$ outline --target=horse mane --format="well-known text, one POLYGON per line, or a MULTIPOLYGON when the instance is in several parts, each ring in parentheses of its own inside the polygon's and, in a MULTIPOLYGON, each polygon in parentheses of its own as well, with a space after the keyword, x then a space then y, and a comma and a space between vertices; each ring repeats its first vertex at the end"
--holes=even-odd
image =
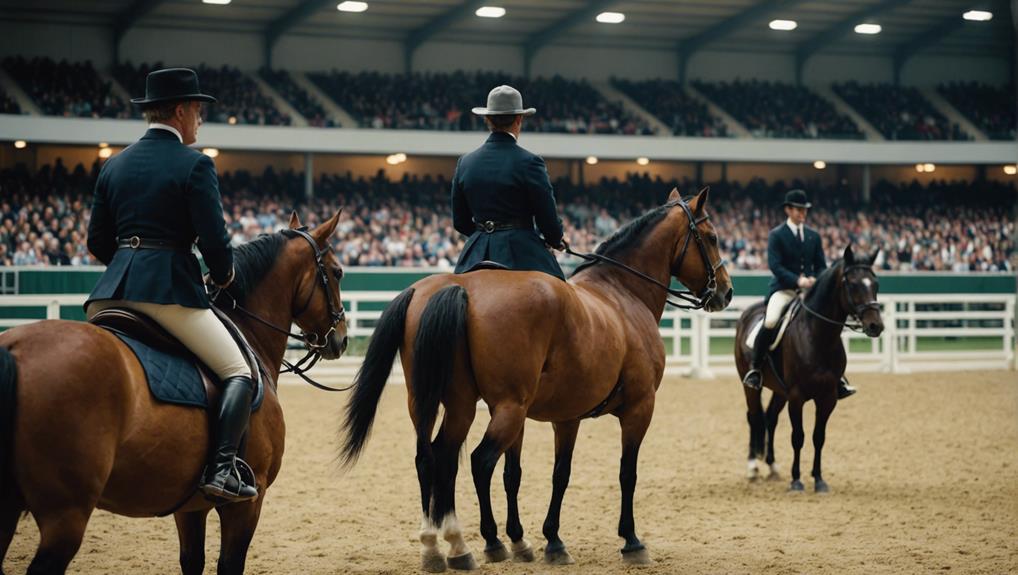
POLYGON ((840 270, 844 265, 843 259, 839 259, 821 273, 812 289, 809 292, 806 299, 807 304, 814 309, 818 308, 836 288, 838 273, 837 275, 836 270, 840 270))
POLYGON ((238 303, 242 305, 277 261, 277 256, 288 238, 283 232, 268 234, 261 234, 256 239, 234 248, 235 260, 234 264, 235 276, 227 291, 238 303))
MULTIPOLYGON (((594 252, 595 254, 614 257, 626 252, 636 246, 645 234, 653 230, 656 226, 678 202, 671 202, 651 209, 622 227, 608 238, 598 245, 594 252)), ((574 276, 581 271, 597 263, 597 260, 585 262, 576 267, 570 277, 574 276)), ((682 200, 688 204, 687 198, 682 200)))

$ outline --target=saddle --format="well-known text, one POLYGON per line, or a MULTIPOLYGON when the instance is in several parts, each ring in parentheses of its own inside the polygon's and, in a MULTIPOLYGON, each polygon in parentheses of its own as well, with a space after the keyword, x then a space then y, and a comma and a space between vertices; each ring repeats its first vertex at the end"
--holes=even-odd
MULTIPOLYGON (((772 343, 769 348, 769 351, 775 351, 780 344, 788 326, 801 309, 802 305, 801 299, 797 297, 783 310, 781 319, 779 323, 779 329, 772 343)), ((745 344, 749 349, 753 349, 758 334, 763 325, 764 316, 762 313, 753 324, 746 337, 745 344)))
POLYGON ((494 261, 488 260, 482 260, 473 265, 470 269, 466 270, 464 273, 487 269, 504 270, 510 269, 505 265, 494 261))
MULTIPOLYGON (((149 388, 156 400, 166 403, 207 409, 218 404, 219 392, 217 376, 173 336, 152 319, 142 313, 124 308, 112 307, 98 312, 88 322, 114 334, 132 350, 144 370, 149 388)), ((252 406, 252 413, 259 408, 264 397, 264 370, 237 327, 219 311, 215 310, 241 348, 248 362, 256 386, 252 406)))

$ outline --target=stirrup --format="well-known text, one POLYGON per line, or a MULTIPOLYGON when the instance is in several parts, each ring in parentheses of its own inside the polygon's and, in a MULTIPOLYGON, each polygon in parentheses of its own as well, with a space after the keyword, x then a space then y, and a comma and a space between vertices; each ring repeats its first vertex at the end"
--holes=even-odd
POLYGON ((762 390, 763 383, 762 378, 762 372, 758 369, 750 369, 743 378, 742 382, 744 386, 750 389, 757 390, 762 390), (757 377, 758 381, 757 385, 750 382, 751 377, 755 374, 757 377))
POLYGON ((240 458, 236 456, 233 468, 221 485, 215 483, 215 478, 208 482, 204 481, 208 467, 203 473, 203 482, 199 489, 209 500, 231 503, 247 501, 255 499, 259 496, 258 488, 255 480, 253 471, 249 465, 240 458), (232 477, 237 482, 235 491, 227 488, 227 483, 232 477), (245 490, 250 492, 244 494, 245 490))

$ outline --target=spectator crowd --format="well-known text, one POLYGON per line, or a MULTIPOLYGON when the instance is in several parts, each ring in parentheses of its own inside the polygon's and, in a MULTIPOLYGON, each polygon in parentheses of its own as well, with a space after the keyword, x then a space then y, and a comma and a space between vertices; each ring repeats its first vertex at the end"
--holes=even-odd
POLYGON ((969 119, 992 140, 1016 140, 1016 97, 1015 86, 1000 87, 976 82, 954 82, 938 86, 938 90, 952 105, 969 119))
POLYGON ((966 140, 970 138, 956 124, 952 124, 930 104, 917 88, 884 84, 861 84, 857 82, 849 82, 841 84, 836 84, 832 87, 836 93, 863 116, 888 140, 966 140))
POLYGON ((258 71, 262 79, 267 83, 304 117, 310 126, 317 127, 331 127, 335 126, 334 122, 329 118, 324 108, 309 94, 295 82, 288 72, 281 70, 272 70, 264 67, 258 71))
MULTIPOLYGON (((442 177, 408 175, 394 181, 381 171, 372 178, 356 177, 348 173, 325 175, 316 181, 314 201, 303 199, 303 176, 297 172, 267 169, 259 175, 243 171, 222 173, 220 177, 226 221, 235 246, 286 226, 290 211, 296 208, 305 222, 314 227, 342 206, 344 210, 333 245, 345 266, 435 266, 448 269, 453 265, 466 239, 453 230, 449 205, 449 182, 442 177)), ((925 186, 915 182, 898 186, 882 181, 873 186, 871 205, 861 205, 849 200, 845 189, 809 189, 815 205, 807 222, 821 233, 829 261, 835 259, 849 242, 870 253, 879 248, 877 263, 880 270, 1007 271, 1015 270, 1014 185, 989 182, 935 182, 925 186)), ((22 167, 0 171, 0 265, 96 265, 85 245, 93 186, 99 166, 69 168, 58 161, 33 173, 22 167)), ((693 181, 667 181, 633 173, 624 179, 605 179, 583 186, 560 180, 554 183, 566 235, 575 250, 590 251, 627 221, 663 202, 673 186, 688 194, 697 190, 693 181)), ((804 185, 800 182, 767 184, 759 179, 744 184, 724 182, 712 185, 711 218, 719 233, 722 251, 732 269, 767 270, 766 247, 768 230, 785 220, 779 201, 787 187, 804 185)), ((566 267, 577 263, 559 253, 566 267)))
POLYGON ((80 62, 56 61, 46 58, 7 57, 2 63, 3 67, 18 83, 46 115, 94 118, 130 118, 128 104, 115 93, 111 82, 102 78, 90 61, 80 62))
POLYGON ((728 135, 726 127, 721 119, 711 115, 706 105, 690 96, 678 82, 667 80, 632 81, 621 79, 613 79, 613 85, 624 93, 640 106, 668 126, 674 135, 697 137, 724 137, 728 135))

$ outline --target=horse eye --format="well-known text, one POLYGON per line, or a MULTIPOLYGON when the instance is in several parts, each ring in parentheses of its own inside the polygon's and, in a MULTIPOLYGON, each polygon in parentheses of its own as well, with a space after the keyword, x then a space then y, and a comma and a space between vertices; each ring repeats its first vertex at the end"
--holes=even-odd
POLYGON ((342 268, 334 268, 333 270, 333 274, 336 280, 339 281, 343 278, 343 272, 342 268))

